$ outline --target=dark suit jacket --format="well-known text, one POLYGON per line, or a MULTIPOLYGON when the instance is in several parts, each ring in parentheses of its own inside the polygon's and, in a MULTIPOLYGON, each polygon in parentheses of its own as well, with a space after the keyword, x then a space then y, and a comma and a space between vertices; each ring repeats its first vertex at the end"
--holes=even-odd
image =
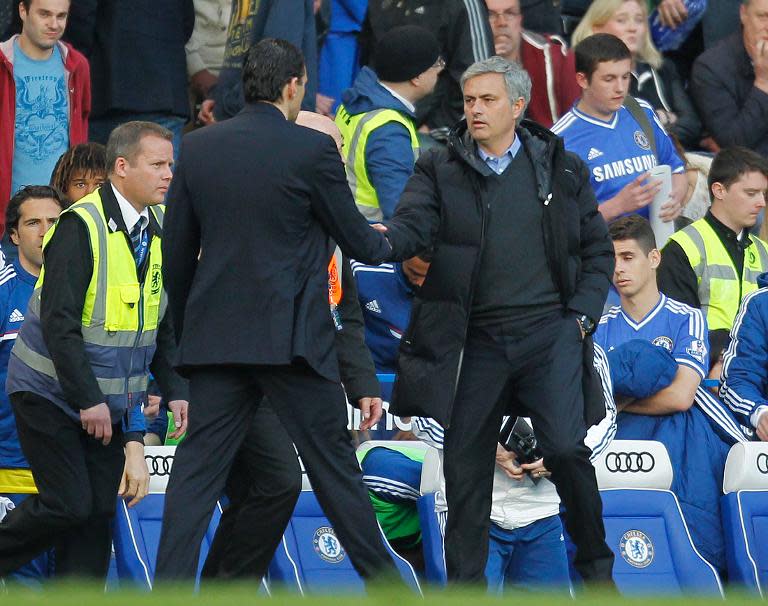
POLYGON ((289 123, 275 106, 257 102, 229 120, 189 133, 184 139, 167 206, 163 244, 165 284, 180 341, 180 368, 216 364, 255 364, 284 365, 303 359, 322 376, 338 381, 338 367, 334 346, 334 329, 328 302, 329 235, 346 255, 377 265, 391 252, 386 239, 371 228, 356 209, 335 144, 329 136, 289 123))
POLYGON ((72 0, 65 38, 88 58, 91 69, 92 93, 91 119, 122 112, 133 113, 143 112, 169 114, 189 117, 185 45, 192 33, 194 25, 194 0, 72 0))
POLYGON ((697 105, 704 127, 721 147, 737 145, 748 147, 764 155, 768 154, 768 94, 754 86, 755 73, 750 59, 744 47, 742 35, 740 31, 733 34, 699 56, 694 63, 690 85, 692 98, 697 105))

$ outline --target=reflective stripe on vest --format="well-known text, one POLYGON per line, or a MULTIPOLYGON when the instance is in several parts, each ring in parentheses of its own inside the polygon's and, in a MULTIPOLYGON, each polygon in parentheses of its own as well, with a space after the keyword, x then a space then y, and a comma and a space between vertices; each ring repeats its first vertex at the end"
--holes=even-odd
POLYGON ((768 245, 757 237, 750 235, 751 243, 744 251, 744 266, 741 278, 737 276, 736 269, 727 250, 715 231, 706 220, 701 219, 672 235, 671 239, 677 242, 685 253, 697 277, 699 299, 710 330, 724 329, 730 330, 739 308, 742 298, 750 292, 757 290, 757 277, 768 269, 768 245))
MULTIPOLYGON (((110 229, 98 191, 85 197, 63 212, 75 213, 87 227, 93 260, 92 274, 85 297, 81 321, 81 329, 86 353, 98 384, 113 410, 131 405, 127 394, 145 393, 148 383, 148 366, 154 352, 158 326, 167 305, 162 282, 161 238, 154 236, 150 243, 144 283, 140 283, 130 240, 122 230, 110 229)), ((26 320, 13 348, 13 354, 32 370, 58 381, 56 370, 43 340, 40 319, 40 299, 45 277, 44 266, 30 301, 26 320)), ((150 210, 161 227, 165 215, 162 207, 154 207, 150 210)), ((44 250, 57 229, 55 225, 44 238, 44 250)))
POLYGON ((375 130, 388 123, 393 122, 401 124, 408 130, 415 163, 419 155, 419 145, 418 136, 412 119, 395 109, 381 109, 350 116, 342 104, 338 109, 335 121, 341 132, 344 141, 343 154, 348 182, 359 210, 369 220, 374 221, 384 219, 380 208, 378 196, 367 172, 365 154, 368 139, 375 130))

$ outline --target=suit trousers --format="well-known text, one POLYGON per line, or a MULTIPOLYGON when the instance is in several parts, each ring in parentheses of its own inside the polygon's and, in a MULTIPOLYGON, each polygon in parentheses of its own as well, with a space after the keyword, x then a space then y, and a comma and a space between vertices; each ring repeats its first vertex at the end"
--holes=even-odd
POLYGON ((111 550, 111 521, 115 512, 118 489, 125 460, 121 424, 114 425, 112 439, 108 447, 90 436, 55 404, 33 393, 19 392, 10 395, 22 449, 30 465, 39 493, 30 496, 8 514, 0 525, 0 577, 9 573, 54 546, 56 576, 89 578, 102 583, 106 578, 111 550))
POLYGON ((445 432, 444 458, 448 515, 445 540, 447 575, 452 582, 483 584, 488 553, 491 500, 496 449, 503 415, 507 413, 530 415, 544 460, 566 511, 566 526, 577 547, 576 567, 586 580, 610 581, 613 556, 605 541, 601 501, 588 447, 584 443, 585 429, 582 387, 582 337, 574 314, 558 312, 534 322, 518 322, 470 329, 465 346, 450 426, 445 432))
POLYGON ((275 412, 263 402, 254 413, 250 427, 236 456, 226 481, 225 490, 229 503, 224 510, 202 572, 204 579, 253 579, 257 581, 264 577, 296 505, 302 487, 302 471, 292 442, 275 412))
MULTIPOLYGON (((187 436, 177 450, 167 491, 156 571, 157 581, 191 581, 194 577, 199 556, 199 547, 216 501, 223 492, 232 464, 262 400, 265 395, 302 459, 319 502, 348 553, 357 572, 366 580, 381 578, 399 579, 394 563, 385 548, 347 429, 346 401, 341 385, 323 378, 305 364, 287 366, 206 366, 190 370, 190 410, 187 436)), ((275 546, 285 528, 286 511, 269 520, 275 527, 250 530, 265 533, 255 538, 275 546)), ((267 471, 263 469, 253 481, 267 491, 269 478, 267 471)))

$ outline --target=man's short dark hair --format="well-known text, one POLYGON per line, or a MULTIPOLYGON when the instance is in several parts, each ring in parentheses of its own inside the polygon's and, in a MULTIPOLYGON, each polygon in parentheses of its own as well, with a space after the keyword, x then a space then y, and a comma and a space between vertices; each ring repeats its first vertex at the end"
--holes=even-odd
POLYGON ((636 241, 645 255, 648 255, 653 249, 657 248, 655 236, 650 224, 644 217, 637 215, 629 215, 618 219, 611 224, 609 228, 609 233, 612 241, 623 241, 632 240, 636 241))
POLYGON ((632 58, 631 52, 624 42, 613 34, 600 33, 587 37, 574 47, 576 72, 584 73, 589 81, 601 62, 612 62, 621 61, 632 58))
POLYGON ((173 142, 173 135, 171 131, 153 122, 141 121, 131 121, 116 127, 111 133, 107 142, 106 151, 107 172, 111 173, 114 169, 116 160, 121 157, 125 158, 129 163, 134 160, 139 150, 141 139, 146 136, 155 136, 173 142))
POLYGON ((708 186, 711 200, 713 198, 711 186, 715 183, 721 183, 726 189, 747 173, 758 172, 768 178, 768 161, 758 153, 744 147, 732 146, 721 150, 714 158, 709 171, 708 180, 708 186))
POLYGON ((65 206, 61 196, 57 190, 52 187, 45 185, 30 185, 22 188, 11 198, 6 209, 5 218, 7 231, 17 230, 21 212, 21 207, 23 203, 30 199, 52 199, 56 201, 63 210, 65 206))
POLYGON ((304 57, 301 51, 291 43, 284 40, 272 38, 266 38, 253 45, 248 51, 244 62, 242 75, 244 96, 246 103, 265 102, 275 102, 281 99, 283 88, 294 78, 300 78, 304 75, 305 69, 304 57))

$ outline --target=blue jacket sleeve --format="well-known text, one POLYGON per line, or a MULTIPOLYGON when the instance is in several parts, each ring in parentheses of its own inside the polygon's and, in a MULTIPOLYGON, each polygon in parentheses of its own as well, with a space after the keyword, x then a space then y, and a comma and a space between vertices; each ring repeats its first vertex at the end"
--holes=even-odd
POLYGON ((752 412, 759 406, 768 405, 765 395, 768 391, 768 291, 762 289, 751 294, 744 299, 731 332, 731 342, 725 354, 720 388, 720 396, 730 408, 741 423, 748 427, 752 426, 750 419, 752 412))
POLYGON ((143 437, 146 432, 146 420, 141 406, 137 404, 127 410, 122 423, 124 438, 124 442, 135 441, 143 442, 143 437))
POLYGON ((385 221, 391 218, 408 181, 414 170, 414 159, 410 136, 406 128, 401 124, 393 122, 379 127, 370 135, 366 147, 366 169, 371 182, 378 195, 379 203, 385 221))

